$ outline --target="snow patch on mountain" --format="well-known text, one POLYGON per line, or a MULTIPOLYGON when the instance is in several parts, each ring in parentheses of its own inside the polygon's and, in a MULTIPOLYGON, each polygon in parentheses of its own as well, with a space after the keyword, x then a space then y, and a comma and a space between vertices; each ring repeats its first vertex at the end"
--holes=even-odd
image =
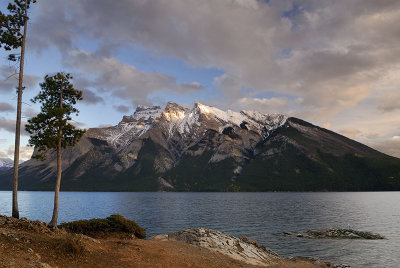
POLYGON ((104 128, 89 129, 87 135, 90 138, 95 138, 101 140, 107 141, 107 143, 119 149, 120 149, 129 144, 132 139, 139 137, 148 131, 151 127, 153 123, 160 115, 164 111, 158 106, 149 107, 143 106, 138 106, 134 114, 130 116, 124 116, 122 120, 118 125, 110 127, 104 128))
POLYGON ((0 167, 3 168, 12 168, 13 166, 13 160, 9 158, 0 158, 0 167))
POLYGON ((157 125, 161 126, 167 133, 169 139, 178 134, 182 138, 193 138, 198 136, 204 134, 207 129, 213 129, 221 133, 226 127, 241 128, 251 130, 265 137, 273 130, 284 124, 287 118, 286 116, 279 114, 263 114, 253 111, 245 111, 237 112, 229 110, 224 111, 217 108, 199 103, 195 103, 191 110, 173 102, 169 102, 163 110, 160 106, 145 107, 147 106, 138 106, 134 114, 129 116, 124 116, 121 122, 116 126, 105 128, 89 129, 87 136, 105 141, 119 150, 130 144, 132 140, 139 138, 153 127, 157 125))

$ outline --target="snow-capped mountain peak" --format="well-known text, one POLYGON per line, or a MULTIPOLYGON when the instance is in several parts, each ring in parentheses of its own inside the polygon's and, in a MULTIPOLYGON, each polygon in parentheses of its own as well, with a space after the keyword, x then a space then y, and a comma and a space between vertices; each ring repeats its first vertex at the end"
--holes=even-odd
POLYGON ((151 106, 153 107, 143 106, 139 105, 136 110, 134 114, 130 116, 124 116, 121 122, 119 123, 126 123, 137 122, 140 120, 144 120, 144 121, 156 119, 161 113, 164 110, 159 106, 151 106))
POLYGON ((13 167, 13 160, 9 158, 0 158, 0 167, 3 168, 9 168, 13 167))
POLYGON ((220 133, 227 127, 245 128, 253 131, 265 137, 269 135, 269 132, 284 124, 287 118, 286 116, 277 114, 262 114, 257 112, 247 111, 236 112, 230 110, 226 111, 199 103, 195 103, 191 109, 169 101, 163 110, 160 106, 154 106, 150 107, 144 106, 138 106, 134 114, 129 116, 124 116, 118 125, 111 127, 99 129, 89 129, 87 136, 107 141, 107 143, 117 148, 121 148, 129 144, 131 140, 138 138, 146 133, 154 127, 158 126, 167 131, 168 138, 172 138, 176 133, 181 137, 193 138, 197 137, 209 129, 211 129, 220 133))

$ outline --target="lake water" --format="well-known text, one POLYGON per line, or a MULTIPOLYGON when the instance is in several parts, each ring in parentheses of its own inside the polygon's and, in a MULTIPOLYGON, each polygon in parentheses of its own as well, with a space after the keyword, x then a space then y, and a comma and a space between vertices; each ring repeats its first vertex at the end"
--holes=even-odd
MULTIPOLYGON (((204 227, 226 232, 236 236, 245 236, 253 238, 283 256, 313 256, 339 263, 345 263, 357 267, 400 267, 400 192, 315 193, 163 193, 113 192, 61 192, 60 197, 60 207, 59 222, 70 221, 81 219, 100 218, 117 213, 134 220, 141 226, 146 228, 148 236, 180 230, 191 227, 204 227), (309 229, 327 228, 328 227, 349 228, 380 233, 386 236, 389 240, 310 240, 301 238, 280 236, 276 234, 285 231, 304 232, 309 229)), ((20 216, 35 220, 50 221, 53 203, 53 192, 19 192, 20 216)), ((11 192, 0 192, 0 214, 11 215, 11 192)))

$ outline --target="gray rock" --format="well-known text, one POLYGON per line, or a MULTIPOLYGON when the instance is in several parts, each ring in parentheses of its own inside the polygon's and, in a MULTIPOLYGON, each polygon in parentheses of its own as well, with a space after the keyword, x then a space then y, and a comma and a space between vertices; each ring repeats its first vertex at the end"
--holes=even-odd
POLYGON ((162 241, 169 240, 180 241, 212 250, 223 254, 235 259, 254 265, 269 265, 278 263, 284 259, 274 252, 263 246, 258 246, 257 240, 245 237, 238 238, 223 232, 202 228, 192 228, 177 232, 155 236, 149 239, 162 241))
POLYGON ((342 239, 371 239, 375 240, 382 239, 386 239, 385 237, 377 233, 360 231, 349 229, 331 228, 327 228, 329 229, 315 230, 309 230, 308 229, 306 238, 315 239, 335 238, 342 239))

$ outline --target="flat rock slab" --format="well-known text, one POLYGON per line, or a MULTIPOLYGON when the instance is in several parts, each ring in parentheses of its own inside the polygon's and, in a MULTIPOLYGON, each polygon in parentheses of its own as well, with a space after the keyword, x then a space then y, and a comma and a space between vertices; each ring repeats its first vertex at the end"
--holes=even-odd
POLYGON ((281 263, 284 259, 278 255, 278 254, 263 246, 259 246, 256 240, 244 237, 238 238, 223 232, 202 228, 191 228, 185 230, 167 234, 155 236, 149 239, 158 240, 171 240, 180 241, 212 250, 229 256, 232 258, 254 265, 266 265, 281 263))
POLYGON ((363 231, 359 231, 351 229, 331 228, 326 229, 316 230, 308 230, 305 234, 301 233, 287 232, 283 232, 282 235, 286 236, 290 236, 294 235, 298 237, 301 237, 309 239, 361 239, 374 240, 387 239, 384 236, 377 233, 363 231))

